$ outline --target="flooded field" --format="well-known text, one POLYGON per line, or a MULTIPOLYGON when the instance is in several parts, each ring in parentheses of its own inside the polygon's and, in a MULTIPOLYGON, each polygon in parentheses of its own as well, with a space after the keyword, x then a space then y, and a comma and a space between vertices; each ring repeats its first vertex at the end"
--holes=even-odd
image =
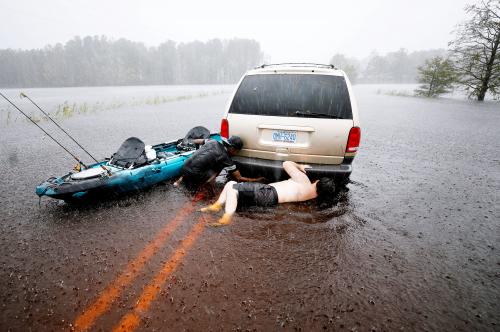
MULTIPOLYGON (((0 268, 0 331, 104 330, 174 331, 243 330, 454 331, 498 331, 500 327, 500 159, 499 148, 500 103, 491 102, 479 103, 458 98, 430 99, 387 95, 384 91, 409 89, 405 87, 359 85, 354 87, 361 116, 362 140, 350 182, 332 207, 319 208, 314 202, 282 205, 270 210, 251 209, 238 212, 232 225, 220 228, 204 227, 217 216, 203 215, 196 211, 216 198, 209 194, 193 196, 169 183, 126 197, 74 206, 48 199, 38 200, 33 188, 50 176, 63 174, 75 164, 64 152, 31 124, 11 114, 7 122, 8 106, 1 102, 0 145, 0 268)), ((25 90, 32 98, 55 115, 62 104, 115 105, 64 116, 63 110, 57 115, 63 126, 98 158, 109 157, 127 137, 137 136, 150 145, 182 137, 192 126, 203 125, 216 132, 232 86, 184 87, 134 87, 25 90)), ((17 97, 19 90, 10 90, 6 93, 26 109, 35 110, 17 97)), ((47 121, 39 120, 45 128, 52 128, 47 121)), ((68 140, 56 135, 74 149, 68 140)))
MULTIPOLYGON (((232 92, 233 86, 227 85, 194 85, 186 86, 181 85, 177 86, 135 86, 113 87, 80 87, 59 89, 54 88, 9 89, 2 92, 36 121, 43 121, 44 117, 29 100, 20 97, 21 91, 33 99, 42 109, 56 119, 65 119, 75 116, 99 113, 112 110, 127 108, 140 109, 145 106, 157 106, 173 102, 202 98, 232 92)), ((0 103, 0 128, 28 120, 2 97, 0 103)))

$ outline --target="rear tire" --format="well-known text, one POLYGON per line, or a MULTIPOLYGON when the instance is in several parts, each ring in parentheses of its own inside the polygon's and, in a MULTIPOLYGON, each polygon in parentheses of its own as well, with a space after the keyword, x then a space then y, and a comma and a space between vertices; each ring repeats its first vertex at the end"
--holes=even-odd
POLYGON ((347 186, 350 182, 350 176, 346 176, 346 177, 341 178, 337 178, 334 180, 337 188, 343 188, 347 186))

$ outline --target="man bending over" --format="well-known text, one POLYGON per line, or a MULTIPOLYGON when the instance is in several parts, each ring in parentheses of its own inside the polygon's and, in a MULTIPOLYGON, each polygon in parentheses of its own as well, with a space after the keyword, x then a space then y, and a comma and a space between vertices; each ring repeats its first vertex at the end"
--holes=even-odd
POLYGON ((269 184, 255 183, 237 183, 233 181, 228 182, 225 186, 217 201, 208 207, 201 209, 202 212, 219 212, 225 203, 225 213, 214 226, 219 226, 229 224, 236 209, 238 204, 259 206, 266 207, 274 206, 279 203, 296 202, 305 201, 319 197, 333 197, 335 191, 335 187, 333 179, 323 178, 312 183, 306 174, 307 165, 300 165, 290 161, 286 161, 282 163, 284 169, 290 177, 290 179, 269 184))
POLYGON ((188 158, 184 164, 181 171, 181 177, 173 185, 178 186, 182 181, 187 188, 194 191, 200 186, 206 183, 212 182, 222 169, 226 168, 230 176, 239 181, 246 182, 262 181, 266 179, 262 177, 256 178, 248 178, 241 175, 231 157, 237 154, 243 148, 243 142, 239 136, 233 136, 228 139, 222 138, 222 143, 212 139, 198 139, 191 141, 196 144, 202 144, 202 146, 188 158))

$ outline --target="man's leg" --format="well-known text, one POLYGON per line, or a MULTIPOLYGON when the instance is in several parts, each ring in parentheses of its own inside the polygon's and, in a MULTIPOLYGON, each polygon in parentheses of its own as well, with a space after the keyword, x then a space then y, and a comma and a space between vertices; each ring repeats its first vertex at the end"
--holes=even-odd
POLYGON ((186 189, 193 193, 197 191, 202 184, 206 181, 206 177, 202 174, 187 172, 183 172, 182 176, 176 181, 178 184, 183 183, 186 189))
POLYGON ((236 184, 232 181, 229 183, 233 182, 230 186, 226 185, 225 190, 226 190, 225 199, 225 212, 223 216, 219 219, 217 224, 215 224, 215 226, 226 225, 230 223, 233 215, 236 210, 238 202, 238 192, 237 190, 233 188, 233 184, 236 184))
POLYGON ((227 187, 225 198, 225 214, 229 214, 233 215, 236 210, 238 202, 238 192, 237 190, 233 188, 233 185, 237 183, 233 181, 232 181, 227 184, 231 183, 231 185, 227 187))
POLYGON ((217 212, 221 210, 222 206, 226 203, 227 195, 228 190, 232 189, 233 191, 232 186, 237 183, 235 181, 231 181, 226 184, 217 201, 211 205, 207 207, 201 209, 202 212, 217 212))
POLYGON ((216 188, 215 179, 217 176, 217 174, 213 173, 209 178, 204 184, 205 187, 211 191, 211 195, 214 196, 215 196, 216 193, 215 186, 216 188))
POLYGON ((178 187, 182 181, 183 180, 183 176, 180 177, 180 178, 173 183, 174 187, 178 187))

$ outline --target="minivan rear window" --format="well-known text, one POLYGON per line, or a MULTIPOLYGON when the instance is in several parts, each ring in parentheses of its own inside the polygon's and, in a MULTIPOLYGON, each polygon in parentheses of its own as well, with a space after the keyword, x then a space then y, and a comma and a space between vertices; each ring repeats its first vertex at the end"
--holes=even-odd
POLYGON ((229 112, 232 113, 268 116, 304 117, 347 119, 352 119, 352 112, 348 90, 344 77, 327 75, 297 74, 261 74, 259 75, 249 75, 244 78, 233 99, 229 112))

